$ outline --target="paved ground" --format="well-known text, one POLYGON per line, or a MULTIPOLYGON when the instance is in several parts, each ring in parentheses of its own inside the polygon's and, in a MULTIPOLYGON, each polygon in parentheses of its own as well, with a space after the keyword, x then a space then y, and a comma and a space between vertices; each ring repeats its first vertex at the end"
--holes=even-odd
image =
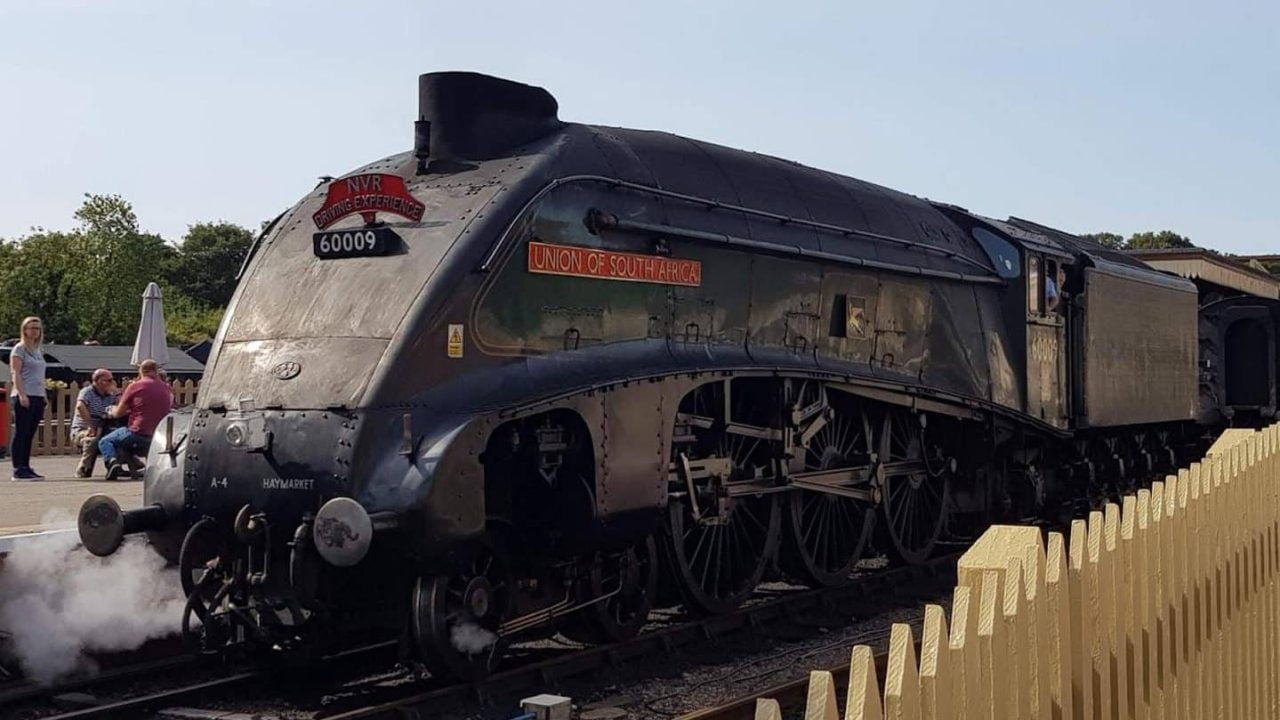
POLYGON ((46 480, 34 482, 14 482, 9 479, 11 467, 7 459, 0 462, 0 534, 6 535, 75 526, 75 519, 81 504, 87 496, 97 493, 110 494, 126 509, 139 506, 142 499, 142 481, 128 479, 111 482, 105 480, 105 470, 100 460, 95 469, 95 477, 88 480, 74 478, 74 470, 78 460, 78 456, 37 456, 32 458, 32 465, 37 472, 45 476, 46 480))

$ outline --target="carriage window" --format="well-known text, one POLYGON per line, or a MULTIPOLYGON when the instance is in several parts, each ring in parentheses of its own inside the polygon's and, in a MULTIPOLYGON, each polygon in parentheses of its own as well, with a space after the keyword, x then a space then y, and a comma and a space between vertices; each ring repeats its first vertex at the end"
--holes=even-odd
POLYGON ((1020 274, 1020 258, 1017 250, 1012 244, 995 233, 981 227, 973 228, 972 236, 981 246, 988 256, 997 274, 1003 278, 1017 278, 1020 274))
POLYGON ((1027 286, 1028 312, 1032 314, 1040 314, 1044 311, 1042 303, 1044 295, 1041 280, 1041 273, 1040 258, 1036 256, 1028 256, 1027 286))

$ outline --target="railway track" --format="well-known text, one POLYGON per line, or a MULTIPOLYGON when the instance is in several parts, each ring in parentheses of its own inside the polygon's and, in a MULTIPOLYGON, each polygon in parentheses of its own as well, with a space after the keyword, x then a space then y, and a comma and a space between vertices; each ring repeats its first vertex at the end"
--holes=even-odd
MULTIPOLYGON (((565 681, 605 668, 621 664, 744 631, 758 631, 772 623, 799 616, 806 612, 841 609, 866 618, 891 608, 931 598, 954 583, 955 554, 949 554, 919 566, 892 569, 859 578, 850 586, 838 589, 794 591, 752 603, 731 614, 699 619, 644 634, 626 642, 569 652, 564 655, 521 665, 495 674, 480 684, 455 684, 411 688, 372 702, 356 701, 349 706, 334 706, 314 716, 326 720, 377 720, 385 718, 457 716, 496 706, 514 707, 521 696, 554 689, 565 681)), ((877 638, 869 636, 857 642, 875 642, 877 638)))
POLYGON ((265 679, 267 673, 260 671, 245 671, 201 682, 193 683, 166 690, 144 694, 48 716, 44 716, 45 720, 83 720, 91 718, 132 718, 141 717, 146 711, 169 705, 179 701, 200 696, 215 690, 225 690, 259 680, 265 679))
MULTIPOLYGON (((183 701, 200 699, 213 692, 247 687, 281 677, 290 671, 270 668, 232 667, 221 665, 213 658, 184 654, 117 667, 88 678, 80 678, 50 686, 25 684, 0 690, 0 709, 43 720, 79 720, 89 718, 143 718, 146 712, 172 706, 183 701), (117 688, 141 685, 122 693, 117 688), (61 709, 68 704, 83 705, 70 709, 61 709), (91 691, 107 689, 96 697, 91 691), (67 700, 71 693, 76 693, 80 696, 67 700)), ((394 642, 382 642, 340 652, 323 659, 321 665, 328 666, 353 657, 372 656, 386 650, 386 661, 393 659, 394 642)))
MULTIPOLYGON (((785 717, 799 717, 803 714, 807 701, 808 688, 810 680, 808 674, 746 694, 716 706, 680 715, 674 720, 755 720, 757 700, 768 698, 777 701, 785 717)), ((820 669, 831 673, 836 691, 841 694, 847 691, 850 662, 845 662, 820 669)), ((877 677, 884 678, 889 654, 885 650, 874 655, 877 677)), ((880 645, 878 641, 887 642, 890 633, 885 632, 871 642, 861 644, 880 645)))
POLYGON ((127 682, 133 679, 151 674, 197 666, 200 662, 200 658, 190 655, 177 655, 172 657, 150 660, 129 662, 116 667, 98 672, 94 676, 76 678, 50 686, 44 686, 24 681, 17 681, 0 686, 0 708, 10 707, 14 704, 28 700, 61 695, 90 689, 111 683, 127 682))
MULTIPOLYGON (((947 554, 922 565, 870 572, 844 588, 764 591, 733 614, 686 620, 644 633, 626 642, 582 649, 541 649, 526 651, 522 662, 477 684, 408 681, 389 688, 377 685, 353 690, 346 696, 320 701, 331 689, 319 687, 297 692, 303 701, 313 697, 313 718, 328 720, 351 720, 362 718, 436 717, 503 706, 514 707, 520 697, 553 688, 602 668, 615 668, 637 659, 668 654, 674 651, 813 613, 840 611, 843 616, 869 617, 929 597, 953 583, 956 554, 947 554)), ((0 690, 0 708, 18 706, 25 716, 47 720, 82 720, 92 718, 133 718, 176 706, 199 707, 213 696, 225 697, 234 688, 237 696, 260 697, 269 705, 278 671, 202 665, 199 657, 184 655, 116 668, 94 677, 43 688, 28 686, 0 690), (187 673, 175 684, 148 682, 141 691, 122 697, 102 697, 97 704, 57 711, 50 704, 54 696, 128 684, 135 680, 173 672, 181 675, 188 670, 197 670, 196 678, 187 673)), ((384 667, 392 663, 391 642, 336 654, 322 663, 330 665, 375 649, 386 649, 384 667)), ((352 663, 342 674, 352 676, 371 671, 371 667, 352 663)), ((877 638, 869 636, 856 642, 876 642, 877 638)))
POLYGON ((27 680, 16 675, 5 674, 6 680, 0 684, 0 709, 7 708, 21 702, 91 690, 96 687, 117 683, 126 683, 139 678, 199 667, 205 659, 189 653, 179 638, 175 636, 151 641, 132 651, 95 654, 90 657, 98 669, 92 674, 72 676, 49 685, 44 685, 27 680))

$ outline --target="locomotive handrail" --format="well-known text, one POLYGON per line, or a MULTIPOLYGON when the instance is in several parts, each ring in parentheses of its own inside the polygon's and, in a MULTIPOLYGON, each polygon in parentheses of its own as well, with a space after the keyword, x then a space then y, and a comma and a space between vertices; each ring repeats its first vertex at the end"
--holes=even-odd
POLYGON ((962 282, 985 284, 1004 285, 1007 281, 996 276, 968 274, 907 265, 838 254, 826 251, 813 250, 797 246, 738 237, 720 233, 701 231, 663 224, 647 223, 620 219, 612 215, 592 210, 596 226, 626 231, 671 235, 683 238, 752 249, 777 254, 791 255, 906 274, 947 279, 962 282))
MULTIPOLYGON (((522 217, 526 211, 554 189, 574 182, 596 182, 615 188, 622 188, 702 206, 709 210, 727 210, 747 215, 773 220, 783 225, 793 225, 821 230, 849 237, 858 237, 907 247, 972 265, 994 275, 977 281, 1005 284, 1004 280, 995 275, 994 269, 962 254, 924 243, 872 232, 793 217, 673 191, 606 176, 585 174, 557 178, 540 189, 521 209, 516 218, 522 217)), ((765 243, 774 250, 823 258, 897 271, 906 270, 913 274, 932 274, 919 272, 923 268, 885 263, 820 251, 806 250, 793 246, 765 243)), ((507 243, 510 232, 509 226, 479 266, 479 271, 488 272, 507 243)), ((932 271, 942 273, 941 277, 954 279, 982 277, 942 271, 932 271)), ((743 243, 757 243, 762 242, 743 238, 743 243)), ((679 228, 664 229, 674 235, 679 228)), ((702 231, 688 230, 693 234, 702 231)))

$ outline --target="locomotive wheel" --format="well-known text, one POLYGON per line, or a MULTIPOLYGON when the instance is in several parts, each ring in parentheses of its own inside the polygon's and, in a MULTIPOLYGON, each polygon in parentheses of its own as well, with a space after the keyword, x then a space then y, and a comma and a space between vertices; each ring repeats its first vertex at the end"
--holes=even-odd
POLYGON ((901 564, 920 564, 930 557, 943 528, 950 499, 951 469, 943 458, 938 457, 935 449, 926 445, 920 416, 897 410, 888 410, 883 419, 879 447, 882 467, 897 463, 909 463, 917 468, 906 472, 885 472, 882 486, 878 535, 883 549, 892 561, 901 564))
MULTIPOLYGON (((783 566, 788 572, 809 585, 833 587, 849 583, 852 572, 867 548, 876 518, 873 506, 864 501, 816 491, 801 490, 790 493, 785 503, 785 544, 782 556, 783 566)), ((874 450, 870 422, 865 412, 853 412, 833 403, 835 416, 805 447, 805 471, 826 470, 867 464, 874 450)))
POLYGON ((411 630, 419 655, 433 676, 474 680, 482 678, 494 669, 502 657, 505 642, 498 634, 502 621, 509 616, 512 605, 512 585, 505 557, 492 543, 486 542, 477 549, 468 563, 455 574, 419 577, 415 583, 412 596, 411 630))
POLYGON ((181 621, 181 633, 189 645, 200 652, 212 652, 227 644, 232 636, 232 628, 227 616, 216 611, 232 587, 220 555, 220 545, 213 519, 203 518, 192 525, 184 537, 179 552, 179 578, 184 594, 187 598, 181 621))
POLYGON ((593 598, 614 592, 608 599, 595 603, 579 612, 562 632, 570 638, 587 642, 619 642, 635 636, 646 621, 653 606, 657 590, 658 574, 657 544, 652 536, 648 536, 634 546, 619 554, 598 558, 593 565, 589 579, 589 590, 593 598))
MULTIPOLYGON (((781 514, 777 493, 729 497, 726 489, 743 480, 767 485, 777 474, 780 446, 776 440, 747 433, 731 433, 724 428, 731 421, 766 428, 778 420, 777 387, 770 382, 733 382, 711 382, 693 391, 681 401, 681 410, 715 419, 715 427, 695 430, 698 440, 688 449, 693 459, 727 461, 728 477, 700 479, 670 496, 664 526, 664 586, 674 588, 688 611, 697 614, 720 614, 730 612, 749 596, 768 567, 774 564, 781 533, 781 514), (731 412, 726 412, 725 393, 731 390, 731 412)), ((682 462, 683 450, 671 459, 682 462)))
POLYGON ((735 609, 750 595, 775 555, 780 537, 780 512, 776 493, 754 497, 742 497, 735 500, 727 515, 712 522, 699 521, 682 498, 672 498, 668 505, 666 546, 670 570, 690 612, 721 615, 735 609))
POLYGON ((219 557, 219 544, 213 521, 207 517, 194 523, 185 535, 179 551, 179 579, 185 596, 191 596, 205 582, 206 576, 214 572, 215 567, 213 561, 219 557))

